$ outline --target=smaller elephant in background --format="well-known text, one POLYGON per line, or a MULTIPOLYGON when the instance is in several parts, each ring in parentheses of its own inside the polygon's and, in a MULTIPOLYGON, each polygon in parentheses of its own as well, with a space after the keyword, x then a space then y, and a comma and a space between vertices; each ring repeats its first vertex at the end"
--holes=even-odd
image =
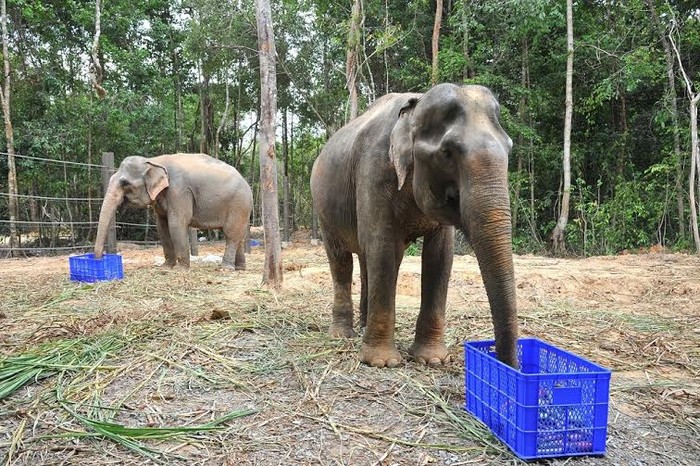
POLYGON ((165 257, 165 266, 190 266, 190 249, 188 227, 207 229, 222 229, 226 239, 226 247, 221 266, 231 269, 245 270, 244 244, 253 204, 252 191, 247 182, 234 167, 205 154, 186 154, 176 153, 149 158, 134 156, 125 158, 110 179, 101 210, 94 252, 97 259, 102 257, 109 222, 119 207, 126 204, 144 208, 150 206, 154 208, 158 231, 165 257))

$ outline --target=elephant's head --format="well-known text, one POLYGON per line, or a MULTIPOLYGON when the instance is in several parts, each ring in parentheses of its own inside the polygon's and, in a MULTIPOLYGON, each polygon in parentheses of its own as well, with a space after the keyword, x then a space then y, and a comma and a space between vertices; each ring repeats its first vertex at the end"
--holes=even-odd
POLYGON ((146 158, 138 156, 132 156, 124 159, 117 171, 111 176, 106 194, 101 209, 94 253, 96 258, 102 258, 107 232, 108 224, 118 208, 123 204, 127 203, 139 207, 146 207, 154 202, 161 191, 169 186, 168 172, 166 167, 153 162, 146 158))
POLYGON ((491 307, 496 339, 496 347, 499 359, 517 368, 517 317, 511 233, 511 216, 507 175, 508 157, 512 142, 499 123, 499 103, 486 87, 441 84, 419 97, 411 99, 400 109, 398 118, 391 135, 390 157, 396 171, 399 190, 409 182, 416 202, 425 215, 442 223, 454 225, 465 232, 476 254, 491 307))

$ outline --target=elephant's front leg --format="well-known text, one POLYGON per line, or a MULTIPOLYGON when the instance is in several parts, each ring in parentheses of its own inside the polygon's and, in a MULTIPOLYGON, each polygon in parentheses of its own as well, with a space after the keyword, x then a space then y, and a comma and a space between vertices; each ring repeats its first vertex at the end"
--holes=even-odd
POLYGON ((362 329, 366 327, 367 323, 368 301, 367 265, 365 257, 361 254, 360 253, 359 257, 361 284, 360 311, 360 328, 362 329))
POLYGON ((188 268, 190 267, 190 259, 189 226, 189 220, 171 211, 168 214, 168 222, 170 234, 177 263, 181 266, 188 268))
POLYGON ((156 214, 156 221, 158 234, 161 241, 165 259, 164 267, 174 267, 177 263, 174 245, 170 233, 167 216, 165 215, 156 214))
POLYGON ((403 252, 402 247, 390 239, 393 235, 378 233, 374 233, 364 251, 367 269, 367 322, 360 354, 361 361, 375 367, 395 367, 401 362, 402 358, 395 346, 394 340, 395 324, 395 300, 398 270, 403 252))
POLYGON ((416 361, 423 364, 436 365, 450 361, 444 341, 445 313, 447 290, 451 272, 453 259, 454 227, 443 227, 438 230, 424 236, 422 255, 422 267, 421 306, 416 326, 415 341, 411 348, 411 352, 416 361))

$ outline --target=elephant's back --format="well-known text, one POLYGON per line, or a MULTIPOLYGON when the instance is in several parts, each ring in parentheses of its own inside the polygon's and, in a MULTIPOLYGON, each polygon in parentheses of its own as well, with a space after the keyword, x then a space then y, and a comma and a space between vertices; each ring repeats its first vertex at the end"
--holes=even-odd
POLYGON ((361 115, 344 126, 331 136, 321 151, 313 166, 311 177, 311 191, 314 204, 327 236, 332 235, 348 249, 357 252, 357 194, 358 176, 364 176, 368 166, 375 171, 372 175, 382 180, 386 175, 375 172, 390 170, 388 152, 391 131, 398 118, 400 108, 411 98, 421 94, 389 94, 380 98, 361 115))
POLYGON ((345 179, 354 177, 354 170, 360 159, 369 153, 376 153, 386 149, 388 158, 388 145, 391 131, 398 118, 400 108, 411 98, 417 98, 422 94, 408 93, 392 93, 383 96, 375 101, 365 112, 342 127, 332 135, 324 146, 315 162, 312 172, 312 182, 327 179, 345 179))
POLYGON ((228 203, 234 202, 241 207, 249 205, 252 210, 253 197, 251 188, 245 179, 236 168, 224 162, 206 154, 198 153, 177 153, 164 155, 151 159, 157 163, 162 163, 167 166, 176 167, 181 176, 189 180, 186 184, 197 193, 195 197, 199 198, 201 203, 202 199, 214 198, 221 199, 228 203), (211 194, 214 190, 217 194, 211 194))
POLYGON ((202 153, 173 153, 152 158, 155 163, 161 162, 165 165, 174 165, 184 172, 188 171, 194 173, 198 170, 205 171, 212 181, 227 183, 235 181, 236 184, 247 183, 243 177, 237 169, 231 165, 223 161, 202 153))

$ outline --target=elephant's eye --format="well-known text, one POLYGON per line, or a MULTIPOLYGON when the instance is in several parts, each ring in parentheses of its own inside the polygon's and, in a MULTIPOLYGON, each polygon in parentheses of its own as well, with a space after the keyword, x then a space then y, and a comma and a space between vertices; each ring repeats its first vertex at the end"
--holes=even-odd
POLYGON ((451 161, 459 158, 461 154, 465 153, 465 148, 463 144, 457 140, 451 139, 444 141, 440 149, 440 154, 445 161, 451 161))
POLYGON ((130 187, 131 183, 127 180, 125 179, 121 179, 120 182, 120 186, 121 184, 122 188, 126 188, 130 187))
POLYGON ((446 147, 443 147, 440 151, 442 156, 448 160, 450 160, 452 157, 452 153, 450 149, 446 147))

